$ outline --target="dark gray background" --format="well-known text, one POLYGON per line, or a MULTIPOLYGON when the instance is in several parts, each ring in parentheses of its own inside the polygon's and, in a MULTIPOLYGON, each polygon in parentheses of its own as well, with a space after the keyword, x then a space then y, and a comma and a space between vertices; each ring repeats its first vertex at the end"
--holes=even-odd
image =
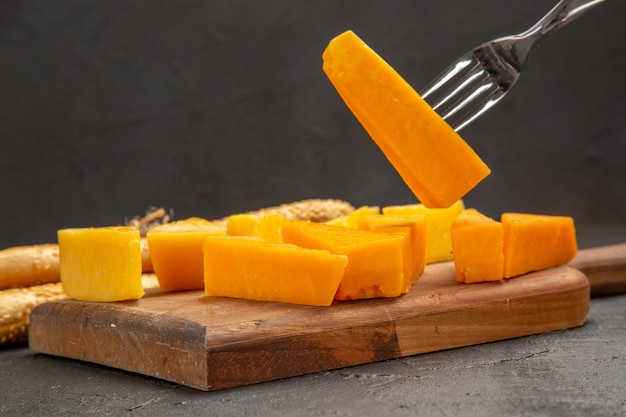
MULTIPOLYGON (((526 29, 553 6, 553 1, 436 0, 432 1, 179 0, 175 1, 1 0, 0 13, 0 247, 54 241, 59 228, 116 224, 155 205, 173 209, 177 219, 192 216, 213 217, 306 198, 341 198, 358 206, 412 203, 416 200, 340 99, 321 70, 321 55, 330 38, 351 28, 392 65, 418 90, 461 53, 486 40, 526 29)), ((609 0, 540 44, 520 82, 499 105, 461 133, 492 169, 492 175, 466 196, 465 203, 495 217, 505 210, 572 215, 578 223, 625 223, 626 213, 626 1, 609 0)))

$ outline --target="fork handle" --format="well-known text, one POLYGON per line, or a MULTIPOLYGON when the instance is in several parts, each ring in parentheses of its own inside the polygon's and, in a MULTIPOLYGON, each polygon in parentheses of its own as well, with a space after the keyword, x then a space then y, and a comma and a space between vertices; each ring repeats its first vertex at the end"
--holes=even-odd
POLYGON ((502 38, 493 43, 498 43, 502 55, 507 56, 507 60, 515 67, 519 70, 524 66, 531 51, 538 41, 553 32, 563 27, 574 20, 593 7, 605 1, 606 0, 561 0, 558 4, 551 9, 547 14, 531 27, 520 34, 509 37, 502 38))
POLYGON ((542 37, 553 31, 563 27, 588 10, 606 0, 562 0, 539 21, 532 27, 519 36, 529 35, 533 35, 538 37, 542 37))

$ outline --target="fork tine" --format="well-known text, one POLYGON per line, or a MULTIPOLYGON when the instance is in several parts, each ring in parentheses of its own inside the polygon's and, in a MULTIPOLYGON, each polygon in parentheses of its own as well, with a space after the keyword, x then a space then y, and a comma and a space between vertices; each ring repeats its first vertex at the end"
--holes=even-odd
POLYGON ((493 78, 474 56, 470 54, 460 58, 457 62, 442 72, 440 76, 430 83, 420 94, 431 106, 438 113, 457 131, 461 129, 487 110, 497 102, 504 94, 495 82, 493 78))
POLYGON ((441 72, 438 77, 432 80, 420 93, 422 98, 426 99, 434 94, 442 95, 442 87, 450 83, 451 79, 457 78, 462 74, 467 71, 467 67, 473 63, 473 60, 468 56, 466 56, 461 58, 441 72))
MULTIPOLYGON (((457 103, 465 97, 468 91, 472 91, 480 86, 488 75, 477 63, 469 69, 469 71, 464 74, 452 83, 446 90, 441 92, 445 95, 437 99, 432 101, 431 105, 435 111, 439 111, 447 102, 449 107, 456 107, 457 103)), ((449 113, 449 111, 441 115, 449 113)))
POLYGON ((457 131, 481 115, 499 101, 517 81, 531 51, 538 41, 552 31, 564 26, 582 13, 605 0, 561 0, 558 4, 532 27, 520 34, 498 38, 479 45, 449 66, 424 89, 420 93, 421 97, 445 120, 457 131))
POLYGON ((456 131, 460 131, 464 127, 485 112, 500 100, 504 96, 505 92, 496 85, 487 79, 486 81, 464 100, 442 116, 456 131))

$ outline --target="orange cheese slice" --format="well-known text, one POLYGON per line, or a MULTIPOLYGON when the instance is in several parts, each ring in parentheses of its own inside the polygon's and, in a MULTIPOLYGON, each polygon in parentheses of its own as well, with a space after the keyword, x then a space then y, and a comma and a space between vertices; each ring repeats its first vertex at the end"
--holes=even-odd
POLYGON ((332 39, 323 54, 323 69, 343 100, 421 203, 430 208, 445 208, 455 203, 490 174, 490 170, 474 151, 419 95, 397 72, 350 30, 332 39))
POLYGON ((450 228, 457 215, 463 211, 464 207, 463 201, 459 200, 447 208, 428 208, 422 204, 413 204, 390 206, 383 207, 382 212, 386 215, 424 215, 426 223, 426 264, 451 260, 453 256, 450 235, 450 228))
POLYGON ((258 236, 267 241, 271 243, 282 243, 282 236, 281 229, 284 218, 281 214, 268 214, 262 216, 257 225, 257 232, 258 236))
POLYGON ((334 299, 341 300, 349 300, 365 298, 386 297, 395 297, 400 295, 404 287, 403 262, 404 249, 402 237, 356 229, 302 221, 285 221, 282 226, 283 241, 305 248, 329 250, 331 253, 345 255, 348 259, 348 264, 334 299))
POLYGON ((63 290, 69 297, 77 300, 109 302, 138 299, 144 295, 144 291, 142 283, 142 261, 140 245, 140 235, 137 228, 128 226, 116 227, 82 228, 63 229, 58 231, 60 273, 63 290))
POLYGON ((504 265, 503 249, 504 243, 502 224, 486 216, 475 209, 466 209, 457 216, 451 227, 451 241, 457 282, 472 283, 488 281, 499 281, 503 279, 504 265))
POLYGON ((358 218, 358 227, 362 229, 377 232, 389 233, 402 236, 404 244, 404 284, 402 294, 407 293, 423 272, 425 268, 425 215, 419 215, 393 216, 387 215, 365 215, 358 218))
POLYGON ((230 216, 229 216, 226 222, 226 229, 227 235, 234 236, 257 236, 257 226, 259 221, 259 217, 248 214, 235 214, 230 216))
POLYGON ((258 236, 271 243, 282 243, 281 226, 284 217, 280 214, 252 215, 254 214, 237 214, 229 217, 227 221, 227 234, 231 236, 258 236))
POLYGON ((321 306, 327 306, 331 304, 348 261, 346 256, 332 254, 324 250, 305 249, 292 245, 270 243, 260 238, 251 237, 215 236, 204 239, 204 287, 205 295, 321 306))
POLYGON ((166 224, 149 230, 147 234, 147 239, 154 271, 157 277, 161 291, 167 292, 202 289, 204 284, 203 255, 203 240, 208 236, 226 234, 225 230, 204 219, 198 218, 191 218, 166 224))
POLYGON ((504 277, 509 278, 529 272, 565 264, 571 260, 577 253, 577 244, 575 228, 573 218, 566 216, 556 216, 521 213, 502 213, 501 218, 504 235, 504 277))

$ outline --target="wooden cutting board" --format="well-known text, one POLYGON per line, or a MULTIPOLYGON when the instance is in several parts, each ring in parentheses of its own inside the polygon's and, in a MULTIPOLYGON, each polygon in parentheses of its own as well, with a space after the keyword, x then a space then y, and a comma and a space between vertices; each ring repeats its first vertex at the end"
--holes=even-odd
POLYGON ((456 283, 453 262, 428 265, 426 271, 408 294, 398 298, 336 302, 328 308, 222 298, 206 298, 201 291, 162 293, 156 288, 136 302, 99 303, 68 300, 46 303, 35 308, 31 315, 29 342, 34 351, 92 362, 159 378, 202 390, 215 390, 393 358, 575 327, 583 324, 589 307, 590 291, 589 282, 582 272, 570 266, 557 267, 501 282, 465 285, 456 283))

